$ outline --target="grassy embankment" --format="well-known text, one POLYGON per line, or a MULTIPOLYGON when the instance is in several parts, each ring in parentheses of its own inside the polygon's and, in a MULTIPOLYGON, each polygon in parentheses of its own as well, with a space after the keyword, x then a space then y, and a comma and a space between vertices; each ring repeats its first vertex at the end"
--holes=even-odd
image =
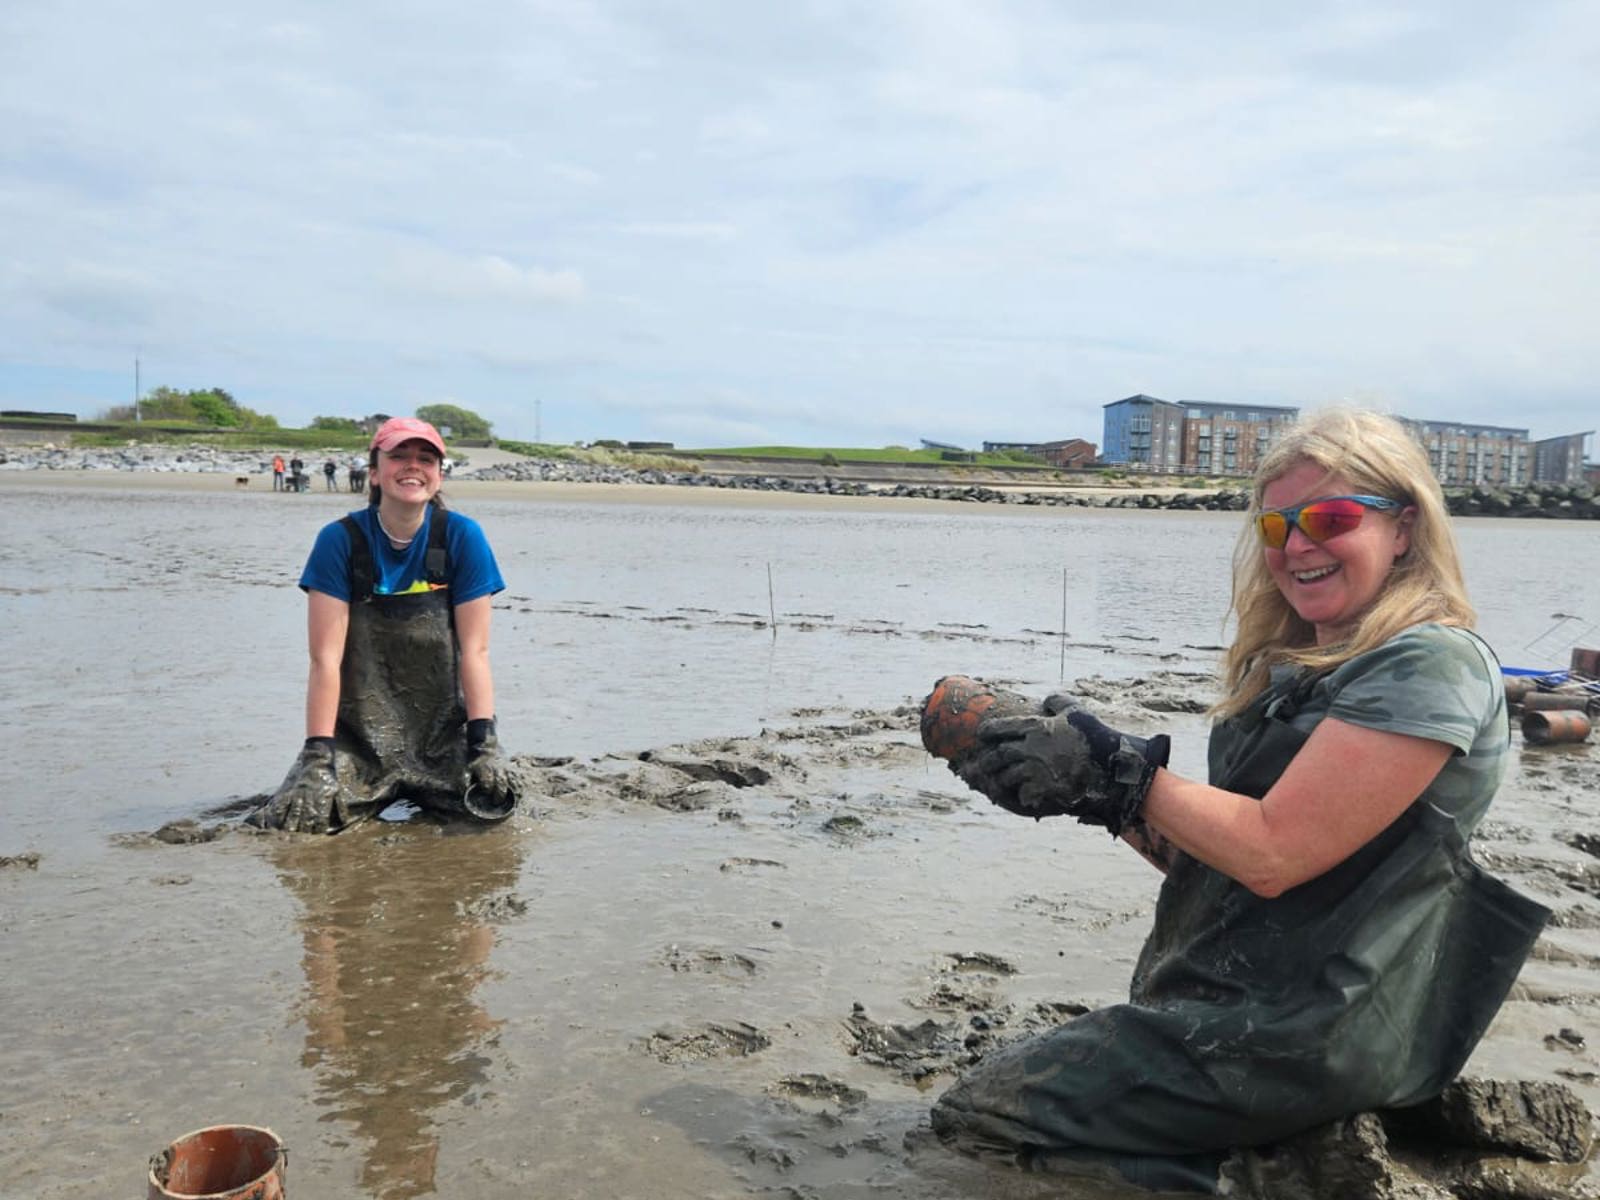
POLYGON ((330 449, 358 451, 366 449, 370 437, 358 431, 329 429, 245 428, 208 426, 176 421, 154 420, 116 422, 106 421, 85 422, 75 425, 8 417, 7 426, 21 430, 32 428, 48 433, 53 441, 67 443, 76 448, 113 447, 130 443, 183 445, 200 444, 225 450, 330 449))

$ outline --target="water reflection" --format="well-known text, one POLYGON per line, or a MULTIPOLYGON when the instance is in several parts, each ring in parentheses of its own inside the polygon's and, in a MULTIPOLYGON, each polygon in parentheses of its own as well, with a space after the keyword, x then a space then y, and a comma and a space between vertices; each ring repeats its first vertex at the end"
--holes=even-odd
POLYGON ((514 895, 523 853, 514 830, 456 831, 415 823, 366 826, 335 838, 284 840, 273 848, 272 859, 289 891, 301 902, 306 1033, 303 1064, 313 1072, 322 1120, 344 1123, 365 1146, 361 1183, 370 1196, 412 1197, 435 1192, 442 1110, 481 1089, 493 1060, 486 1053, 497 1023, 476 999, 476 988, 489 973, 495 920, 519 905, 514 895))

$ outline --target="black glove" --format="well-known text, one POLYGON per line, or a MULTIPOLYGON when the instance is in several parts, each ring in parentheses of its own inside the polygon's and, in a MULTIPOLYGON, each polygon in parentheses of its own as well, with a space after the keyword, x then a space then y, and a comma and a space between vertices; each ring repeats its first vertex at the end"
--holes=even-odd
POLYGON ((1167 765, 1171 740, 1164 734, 1146 740, 1110 728, 1066 697, 1051 696, 1042 715, 998 717, 979 726, 977 751, 951 766, 964 781, 1010 812, 1033 817, 1071 815, 1082 823, 1103 826, 1115 836, 1137 818, 1157 768, 1167 765))
POLYGON ((511 815, 520 797, 516 774, 499 746, 495 718, 480 718, 467 721, 467 761, 468 785, 463 797, 463 805, 469 814, 481 820, 500 820, 511 815))
POLYGON ((331 737, 308 737, 284 781, 266 804, 246 819, 253 825, 293 832, 324 833, 334 832, 348 822, 348 815, 341 800, 335 765, 335 739, 331 737))

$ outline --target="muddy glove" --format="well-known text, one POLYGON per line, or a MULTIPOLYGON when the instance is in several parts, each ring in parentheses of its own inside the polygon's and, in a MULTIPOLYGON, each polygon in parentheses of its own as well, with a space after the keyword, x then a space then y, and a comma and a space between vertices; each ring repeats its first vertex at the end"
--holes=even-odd
POLYGON ((468 784, 463 797, 463 805, 469 814, 481 820, 491 821, 504 819, 516 808, 519 792, 515 772, 499 746, 495 718, 480 718, 467 721, 467 764, 468 784))
POLYGON ((1163 734, 1146 740, 1110 728, 1066 697, 1052 696, 1046 701, 1044 714, 998 717, 979 726, 977 751, 951 766, 964 781, 1010 812, 1033 817, 1071 815, 1081 822, 1106 828, 1115 836, 1139 814, 1156 769, 1167 765, 1171 740, 1163 734))
POLYGON ((284 781, 266 804, 247 819, 250 824, 293 832, 324 833, 334 832, 346 822, 347 816, 341 803, 335 765, 335 740, 331 737, 308 737, 284 781))

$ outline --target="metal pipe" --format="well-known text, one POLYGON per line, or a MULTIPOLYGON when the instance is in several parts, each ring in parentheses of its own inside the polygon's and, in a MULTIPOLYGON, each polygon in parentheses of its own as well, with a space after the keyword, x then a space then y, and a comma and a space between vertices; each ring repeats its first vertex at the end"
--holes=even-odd
POLYGON ((1522 705, 1525 712, 1572 710, 1591 713, 1595 711, 1595 706, 1600 704, 1600 698, 1583 691, 1557 692, 1530 692, 1522 698, 1522 705))
POLYGON ((1522 722, 1522 730, 1525 741, 1537 745, 1584 742, 1589 737, 1592 727, 1588 716, 1582 712, 1566 710, 1527 711, 1522 722))

